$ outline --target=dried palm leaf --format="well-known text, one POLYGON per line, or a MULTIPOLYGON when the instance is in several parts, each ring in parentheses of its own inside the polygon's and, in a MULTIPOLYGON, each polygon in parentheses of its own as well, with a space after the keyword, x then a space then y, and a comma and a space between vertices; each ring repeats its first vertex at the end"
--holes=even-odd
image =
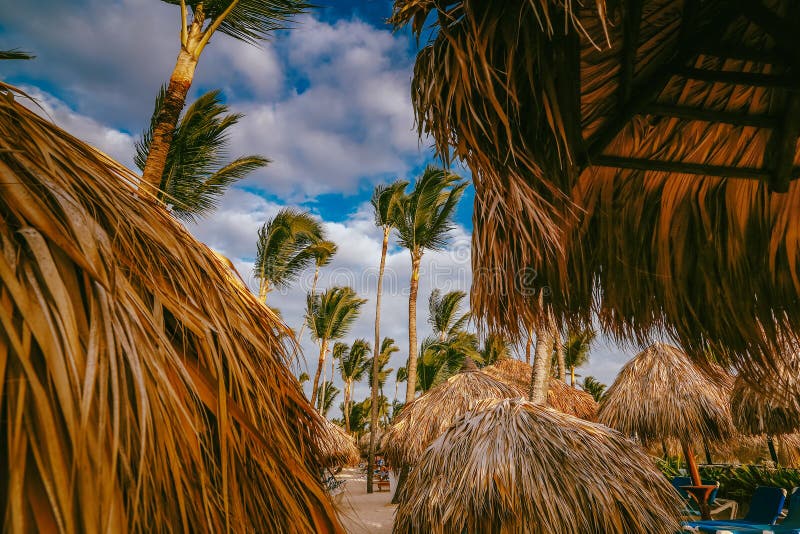
POLYGON ((321 454, 321 466, 329 468, 333 468, 347 466, 356 464, 360 457, 359 450, 353 437, 348 434, 339 426, 325 419, 324 420, 323 428, 316 437, 321 454))

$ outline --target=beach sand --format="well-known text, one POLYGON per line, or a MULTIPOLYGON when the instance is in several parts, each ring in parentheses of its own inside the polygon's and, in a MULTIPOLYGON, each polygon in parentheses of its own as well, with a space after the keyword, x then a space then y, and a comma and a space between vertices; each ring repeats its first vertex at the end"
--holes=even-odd
POLYGON ((394 512, 397 506, 390 504, 391 498, 391 493, 387 491, 380 492, 376 491, 371 494, 366 494, 366 476, 356 468, 349 468, 336 475, 337 479, 346 481, 345 490, 335 500, 343 526, 349 534, 389 534, 392 530, 394 512))

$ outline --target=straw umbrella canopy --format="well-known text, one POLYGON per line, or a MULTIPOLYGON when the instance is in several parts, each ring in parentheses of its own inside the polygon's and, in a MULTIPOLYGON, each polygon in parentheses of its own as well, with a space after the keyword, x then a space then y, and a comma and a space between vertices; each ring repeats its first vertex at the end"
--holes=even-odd
POLYGON ((690 443, 697 438, 712 440, 725 440, 734 433, 725 391, 721 386, 693 364, 686 354, 674 347, 662 343, 658 343, 645 349, 623 367, 601 402, 598 418, 600 422, 629 436, 637 436, 644 444, 655 439, 660 440, 674 438, 681 442, 694 485, 701 486, 699 474, 690 443))
POLYGON ((383 436, 382 442, 384 454, 390 465, 396 468, 415 464, 420 458, 428 445, 450 426, 455 419, 467 411, 474 401, 489 398, 509 398, 522 396, 517 389, 479 370, 465 370, 451 377, 405 406, 396 419, 383 436))
POLYGON ((800 200, 798 138, 800 131, 800 83, 793 70, 800 62, 796 39, 800 8, 795 0, 711 0, 702 2, 666 0, 587 1, 509 0, 503 2, 395 0, 393 25, 409 27, 426 42, 417 55, 412 82, 412 95, 420 136, 431 137, 441 156, 462 158, 470 168, 475 187, 473 270, 477 273, 471 293, 472 312, 512 338, 554 313, 558 323, 590 325, 599 319, 605 330, 644 343, 669 332, 695 357, 704 358, 707 343, 751 375, 765 379, 774 369, 774 348, 780 337, 800 330, 800 223, 796 216, 800 200), (518 286, 527 273, 536 273, 534 290, 546 285, 552 291, 547 311, 518 286))
POLYGON ((460 417, 428 449, 410 476, 396 512, 394 534, 424 532, 436 534, 470 532, 490 532, 498 534, 521 534, 531 532, 545 532, 555 534, 632 534, 639 533, 672 534, 680 529, 679 518, 680 502, 676 492, 639 446, 621 435, 598 424, 584 421, 520 399, 478 401, 472 410, 460 417))
POLYGON ((773 462, 778 463, 778 457, 774 447, 773 437, 782 435, 791 434, 800 431, 800 413, 794 403, 786 405, 779 404, 773 399, 766 397, 738 376, 733 387, 730 399, 730 405, 733 423, 740 432, 751 435, 766 435, 770 455, 773 462))
MULTIPOLYGON (((572 387, 560 380, 551 377, 548 390, 546 404, 551 407, 566 414, 571 415, 590 421, 596 421, 599 405, 590 394, 580 389, 572 387)), ((520 396, 526 397, 529 390, 532 370, 531 366, 519 360, 508 358, 486 367, 482 370, 492 376, 515 387, 521 392, 520 396)))
MULTIPOLYGON (((369 448, 369 443, 371 434, 372 433, 368 432, 359 438, 358 442, 358 446, 361 454, 365 456, 368 452, 369 448)), ((381 445, 384 433, 379 429, 376 433, 375 449, 377 454, 381 452, 381 445)))
POLYGON ((0 442, 6 461, 0 464, 0 492, 5 498, 2 531, 120 532, 149 530, 210 531, 342 532, 336 514, 314 471, 321 454, 313 439, 322 424, 287 367, 288 353, 282 339, 289 331, 267 307, 261 305, 219 258, 191 235, 152 198, 137 190, 137 175, 18 104, 9 85, 0 87, 0 337, 0 420, 4 421, 0 442))
POLYGON ((346 432, 343 428, 324 418, 323 428, 316 436, 321 454, 320 458, 322 467, 329 468, 334 468, 356 464, 360 457, 359 451, 355 439, 346 432))

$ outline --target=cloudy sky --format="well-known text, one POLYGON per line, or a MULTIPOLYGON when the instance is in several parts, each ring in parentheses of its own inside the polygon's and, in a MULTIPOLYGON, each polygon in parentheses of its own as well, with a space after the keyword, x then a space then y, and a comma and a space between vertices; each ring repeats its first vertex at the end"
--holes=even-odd
MULTIPOLYGON (((375 184, 402 178, 412 181, 433 158, 429 142, 417 138, 408 91, 416 44, 407 32, 393 33, 385 22, 392 8, 389 0, 329 0, 318 3, 328 5, 299 18, 294 29, 276 34, 273 39, 257 48, 218 34, 203 53, 189 100, 210 89, 221 89, 232 110, 245 115, 232 133, 232 155, 261 154, 274 162, 231 189, 215 214, 188 229, 198 238, 232 259, 254 289, 256 284, 251 275, 258 228, 284 205, 301 206, 320 217, 339 250, 334 262, 322 272, 320 287, 350 284, 368 301, 347 342, 359 337, 371 340, 381 233, 373 224, 367 201, 375 184)), ((38 56, 34 61, 0 63, 0 77, 33 94, 53 121, 131 167, 134 143, 149 120, 154 97, 171 72, 179 47, 179 8, 154 0, 0 0, 0 49, 19 47, 38 56)), ((472 188, 460 203, 450 251, 426 254, 421 273, 419 319, 421 338, 428 334, 426 301, 432 287, 469 290, 472 188)), ((410 272, 409 254, 393 244, 387 264, 382 334, 393 337, 402 349, 393 359, 391 368, 403 366, 407 355, 407 288, 410 272)), ((630 354, 603 339, 594 345, 590 364, 581 371, 609 384, 630 354)), ((291 291, 269 294, 270 304, 280 309, 289 326, 299 328, 311 271, 291 291)), ((306 334, 302 344, 310 375, 316 364, 317 350, 306 334)), ((367 395, 366 385, 356 388, 356 400, 367 395)), ((385 392, 392 398, 395 384, 390 380, 385 392)))

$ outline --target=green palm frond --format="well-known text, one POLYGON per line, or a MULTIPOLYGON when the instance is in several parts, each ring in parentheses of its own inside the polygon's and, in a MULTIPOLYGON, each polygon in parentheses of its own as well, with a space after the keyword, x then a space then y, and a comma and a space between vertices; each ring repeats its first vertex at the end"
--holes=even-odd
POLYGON ((309 250, 311 246, 324 240, 324 234, 321 224, 307 212, 285 207, 272 219, 266 222, 259 231, 257 250, 254 272, 256 277, 276 287, 283 288, 291 284, 314 260, 314 256, 309 250))
POLYGON ((363 379, 368 370, 368 366, 371 361, 369 357, 371 350, 371 344, 363 339, 356 339, 345 356, 340 360, 339 367, 343 380, 357 382, 363 379))
POLYGON ((16 49, 4 50, 0 50, 0 60, 30 60, 35 58, 36 56, 30 54, 19 49, 15 48, 16 49))
POLYGON ((367 300, 359 298, 353 289, 348 287, 334 286, 320 294, 308 295, 307 302, 306 323, 314 341, 325 339, 330 340, 341 339, 349 330, 359 314, 361 307, 367 300))
POLYGON ((453 216, 458 203, 467 185, 456 175, 442 169, 428 167, 417 181, 411 193, 402 197, 395 224, 399 237, 399 243, 414 254, 419 254, 424 250, 440 250, 446 247, 449 241, 449 233, 454 227, 453 216))
POLYGON ((442 338, 445 338, 462 330, 469 318, 469 314, 458 315, 461 305, 466 297, 466 293, 458 290, 451 291, 443 295, 439 289, 434 289, 429 296, 429 323, 432 327, 435 334, 442 338))
POLYGON ((317 403, 317 408, 323 416, 326 416, 333 403, 340 392, 340 389, 334 385, 329 381, 325 381, 318 386, 317 403))
POLYGON ((396 381, 400 383, 402 383, 406 381, 408 377, 407 368, 405 367, 401 367, 397 369, 396 377, 396 381))
POLYGON ((492 365, 497 362, 511 357, 511 345, 506 338, 497 334, 490 334, 487 335, 481 352, 482 366, 492 365))
POLYGON ((564 351, 565 364, 567 368, 578 368, 588 363, 589 357, 589 351, 592 343, 596 336, 596 332, 592 330, 585 330, 580 332, 570 332, 566 341, 563 346, 564 351))
POLYGON ((477 362, 481 363, 481 355, 478 349, 478 339, 474 334, 466 332, 457 332, 444 341, 434 336, 424 339, 420 347, 421 356, 418 361, 417 370, 417 385, 420 390, 426 391, 444 381, 460 371, 466 358, 470 358, 477 362))
POLYGON ((408 185, 407 181, 398 180, 388 185, 381 184, 375 187, 371 200, 374 215, 375 225, 379 227, 385 227, 394 224, 404 196, 404 191, 408 185))
MULTIPOLYGON (((386 368, 389 364, 392 354, 401 350, 397 346, 394 339, 385 336, 382 341, 378 358, 378 387, 382 388, 389 376, 394 370, 393 368, 386 368)), ((370 373, 368 377, 370 388, 373 384, 373 378, 370 373)), ((371 358, 368 364, 368 368, 372 369, 373 359, 371 358)))
POLYGON ((338 249, 337 245, 333 241, 323 240, 309 246, 306 251, 309 254, 314 258, 315 265, 318 267, 322 267, 328 265, 332 260, 338 249))
MULTIPOLYGON (((269 163, 268 159, 258 156, 244 156, 227 163, 228 130, 241 118, 241 114, 228 114, 228 106, 222 103, 220 91, 215 90, 202 95, 186 110, 176 127, 160 186, 161 198, 179 218, 191 220, 209 213, 215 209, 219 199, 230 185, 269 163)), ((149 128, 135 146, 135 163, 142 171, 145 167, 158 117, 164 102, 166 89, 163 85, 156 99, 154 111, 149 128)))

